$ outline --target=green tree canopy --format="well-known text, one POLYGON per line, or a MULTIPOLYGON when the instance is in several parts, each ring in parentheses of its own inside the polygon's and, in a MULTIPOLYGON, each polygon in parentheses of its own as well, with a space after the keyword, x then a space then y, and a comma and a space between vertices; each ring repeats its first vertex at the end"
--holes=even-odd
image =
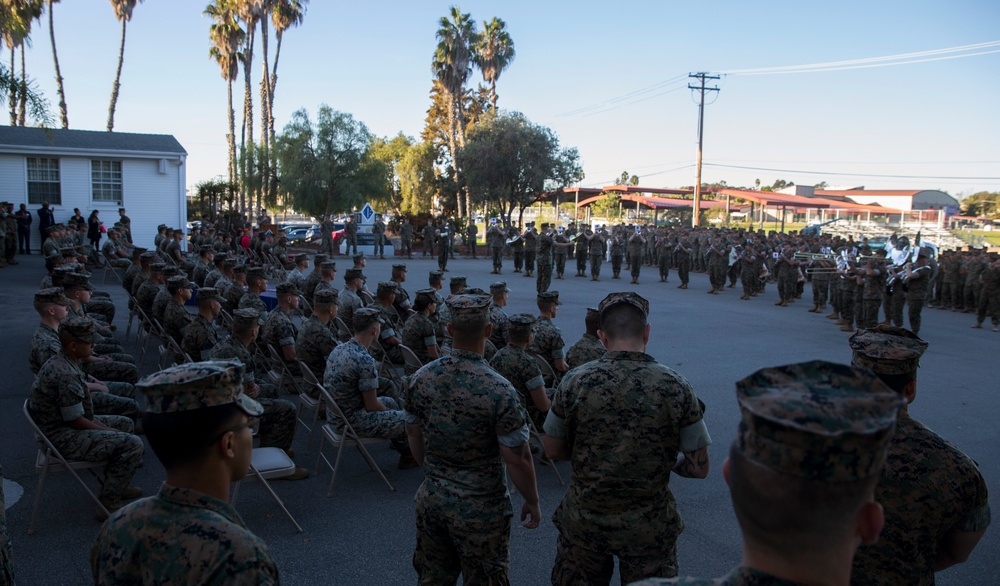
POLYGON ((498 205, 504 217, 508 222, 516 209, 519 214, 539 196, 545 192, 567 186, 584 178, 576 148, 560 149, 559 139, 551 129, 533 123, 520 113, 505 113, 501 115, 487 115, 468 135, 465 147, 458 151, 458 165, 473 197, 480 203, 488 201, 491 206, 498 205))
POLYGON ((324 104, 320 107, 315 124, 310 118, 304 108, 293 113, 290 121, 276 138, 276 146, 280 188, 288 194, 294 208, 314 216, 330 212, 343 212, 362 205, 368 197, 384 195, 387 172, 384 165, 369 153, 372 137, 367 127, 349 114, 336 111, 324 104))

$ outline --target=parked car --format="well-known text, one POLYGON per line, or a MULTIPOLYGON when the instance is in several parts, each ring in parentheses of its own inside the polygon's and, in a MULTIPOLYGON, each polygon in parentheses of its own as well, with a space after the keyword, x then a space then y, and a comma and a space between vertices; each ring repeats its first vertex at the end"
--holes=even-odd
POLYGON ((295 242, 299 242, 303 243, 308 241, 309 233, 309 228, 302 227, 304 228, 297 228, 290 230, 286 232, 286 237, 290 243, 295 242))
MULTIPOLYGON (((346 234, 344 224, 337 221, 334 225, 334 230, 331 235, 335 244, 344 238, 346 234)), ((321 240, 321 231, 319 225, 314 225, 308 229, 308 235, 306 241, 321 240)))

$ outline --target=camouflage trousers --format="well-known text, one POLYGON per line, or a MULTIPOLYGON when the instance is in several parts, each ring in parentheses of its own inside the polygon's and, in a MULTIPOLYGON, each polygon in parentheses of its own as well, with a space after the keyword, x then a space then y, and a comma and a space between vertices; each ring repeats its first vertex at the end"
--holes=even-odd
POLYGON ((977 323, 982 325, 988 313, 991 317, 992 323, 995 326, 1000 325, 1000 290, 992 291, 984 291, 981 296, 977 312, 977 323))
POLYGON ((524 270, 527 275, 525 276, 531 276, 535 269, 536 255, 536 251, 532 250, 526 250, 524 254, 524 270))
POLYGON ((552 276, 552 266, 551 262, 538 262, 537 265, 536 288, 537 293, 547 292, 551 284, 552 276))
POLYGON ((658 266, 660 279, 664 282, 669 281, 670 263, 671 260, 669 255, 663 252, 661 252, 658 258, 658 266))
POLYGON ((812 278, 813 301, 816 306, 822 308, 826 306, 829 294, 830 284, 829 279, 812 278))
MULTIPOLYGON (((362 437, 382 438, 392 440, 406 440, 405 423, 406 412, 400 409, 399 404, 394 398, 383 396, 377 399, 387 410, 374 412, 369 412, 362 409, 344 413, 357 434, 362 437)), ((334 415, 328 414, 328 421, 337 421, 334 415)))
POLYGON ((576 254, 575 258, 576 260, 576 267, 578 276, 584 276, 586 269, 588 256, 584 253, 576 254))
POLYGON ((907 299, 908 309, 908 315, 909 329, 915 334, 919 334, 919 332, 922 320, 921 313, 925 303, 925 297, 907 299))
POLYGON ((493 269, 498 272, 502 270, 502 247, 492 246, 490 249, 493 269))
POLYGON ((566 538, 560 533, 557 538, 557 547, 555 563, 551 575, 552 586, 606 585, 610 584, 614 569, 614 558, 618 556, 620 577, 623 585, 646 578, 660 577, 665 578, 677 577, 678 572, 676 539, 665 545, 663 551, 648 556, 625 555, 612 551, 596 551, 587 548, 566 538))
POLYGON ((636 253, 631 255, 630 256, 630 274, 633 279, 639 279, 642 263, 642 253, 636 253))
POLYGON ((123 356, 118 354, 113 354, 108 358, 114 358, 111 360, 90 362, 83 365, 84 372, 102 382, 116 382, 134 384, 139 380, 138 370, 135 364, 127 362, 123 360, 118 360, 123 356))
POLYGON ((13 584, 13 561, 12 550, 7 527, 5 509, 5 501, 3 489, 3 478, 2 467, 0 467, 0 584, 13 584))
POLYGON ((278 399, 278 388, 271 384, 258 381, 259 394, 256 400, 264 407, 264 412, 260 418, 259 438, 261 447, 276 447, 287 451, 291 447, 297 422, 295 405, 288 400, 278 399))
POLYGON ((678 258, 677 263, 677 272, 682 285, 685 285, 689 283, 689 275, 691 267, 691 262, 689 257, 687 258, 678 258))
POLYGON ((49 438, 63 456, 69 459, 91 462, 106 462, 104 469, 105 479, 100 492, 100 499, 107 505, 117 506, 120 502, 121 491, 127 487, 140 463, 144 449, 143 441, 131 432, 135 431, 133 421, 127 417, 115 415, 96 415, 95 420, 118 431, 96 430, 77 430, 66 427, 52 434, 49 438))
POLYGON ((906 301, 905 294, 902 290, 902 287, 897 283, 892 294, 885 297, 885 312, 886 320, 892 323, 898 327, 903 327, 903 307, 906 301))
POLYGON ((103 298, 93 297, 89 303, 87 303, 86 308, 88 315, 109 324, 113 322, 116 312, 116 308, 114 302, 109 298, 103 298))
POLYGON ((875 299, 863 298, 858 306, 858 316, 856 324, 858 328, 873 328, 878 325, 879 311, 882 302, 881 299, 875 299))
POLYGON ((511 517, 479 520, 463 520, 457 523, 418 503, 416 507, 416 545, 411 563, 418 574, 418 584, 428 586, 456 583, 460 574, 466 585, 509 586, 508 570, 511 517))
POLYGON ((565 271, 567 256, 566 254, 555 254, 555 266, 556 274, 561 279, 565 271))
POLYGON ((603 257, 599 255, 590 255, 590 273, 592 279, 596 279, 600 277, 600 272, 603 261, 603 257))
MULTIPOLYGON (((123 392, 126 390, 113 388, 109 384, 109 392, 92 392, 91 396, 94 412, 99 415, 110 415, 126 417, 134 421, 140 416, 140 410, 138 404, 134 398, 134 387, 129 384, 127 390, 131 395, 120 394, 116 391, 123 392)), ((111 383, 114 384, 125 385, 125 383, 111 383)))

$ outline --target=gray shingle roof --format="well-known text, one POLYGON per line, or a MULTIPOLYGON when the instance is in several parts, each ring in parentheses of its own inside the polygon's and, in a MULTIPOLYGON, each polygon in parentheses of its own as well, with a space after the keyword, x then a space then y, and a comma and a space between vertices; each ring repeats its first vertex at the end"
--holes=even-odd
POLYGON ((66 149, 77 149, 101 151, 119 151, 188 154, 173 135, 161 135, 113 132, 0 126, 0 147, 24 147, 66 149))

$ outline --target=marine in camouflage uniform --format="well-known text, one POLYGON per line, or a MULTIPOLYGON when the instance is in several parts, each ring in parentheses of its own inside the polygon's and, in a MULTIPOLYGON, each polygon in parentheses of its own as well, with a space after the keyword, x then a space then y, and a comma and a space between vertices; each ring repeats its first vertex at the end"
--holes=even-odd
MULTIPOLYGON (((426 366, 407 380, 404 392, 407 408, 407 431, 414 453, 420 455, 425 468, 424 480, 416 494, 416 545, 412 560, 421 585, 454 584, 461 573, 465 584, 508 584, 509 545, 512 510, 503 465, 505 461, 516 486, 526 500, 520 519, 531 518, 525 527, 537 527, 538 501, 530 452, 527 448, 528 430, 526 415, 513 386, 488 366, 481 354, 457 347, 451 354, 426 366)), ((478 342, 481 346, 488 318, 489 295, 458 295, 449 299, 453 328, 480 329, 478 342)))
POLYGON ((534 222, 527 222, 525 231, 522 235, 522 240, 524 244, 524 277, 532 277, 534 274, 537 251, 537 233, 534 222))
MULTIPOLYGON (((324 372, 328 356, 338 343, 333 331, 328 323, 324 321, 326 315, 319 315, 324 310, 332 309, 333 317, 337 315, 338 295, 336 291, 330 290, 317 292, 315 299, 314 312, 303 324, 296 337, 295 346, 297 358, 306 365, 318 379, 324 372)), ((318 391, 314 388, 307 389, 314 398, 318 398, 318 391)))
POLYGON ((362 287, 365 276, 361 270, 352 268, 345 271, 345 287, 341 290, 338 300, 338 316, 345 324, 349 329, 353 328, 353 316, 356 311, 364 307, 364 303, 354 287, 358 288, 362 287), (361 282, 354 282, 360 278, 361 282))
POLYGON ((412 258, 413 227, 408 217, 405 217, 400 228, 400 241, 401 249, 400 256, 404 256, 408 258, 412 258))
POLYGON ((198 292, 199 313, 192 316, 192 321, 182 331, 183 335, 180 344, 181 349, 195 362, 200 362, 204 360, 204 355, 218 343, 219 339, 218 330, 213 320, 218 316, 221 310, 221 300, 218 290, 214 288, 202 287, 198 292))
POLYGON ((605 238, 600 232, 594 232, 591 236, 587 238, 588 242, 588 250, 590 261, 590 272, 592 281, 599 281, 601 267, 605 257, 605 251, 606 247, 605 238))
POLYGON ((977 312, 977 320, 972 328, 980 328, 988 313, 991 317, 994 332, 1000 331, 1000 259, 994 258, 981 277, 983 282, 982 294, 977 312))
MULTIPOLYGON (((338 346, 329 354, 324 374, 324 385, 329 391, 353 428, 360 436, 383 438, 402 442, 405 438, 405 413, 393 397, 381 396, 376 398, 384 410, 370 411, 365 406, 364 393, 377 392, 389 382, 378 378, 378 364, 368 351, 358 340, 357 336, 338 346)), ((365 308, 355 313, 354 317, 356 330, 370 327, 378 317, 377 309, 365 308), (359 321, 363 327, 358 329, 359 321)), ((333 413, 327 413, 328 421, 339 422, 333 413)))
MULTIPOLYGON (((275 585, 279 583, 278 569, 265 543, 248 530, 235 508, 227 502, 229 481, 238 481, 245 475, 246 467, 242 471, 220 472, 224 492, 207 494, 188 485, 164 483, 153 497, 135 502, 116 513, 105 523, 90 550, 90 564, 95 584, 209 584, 214 583, 275 585)), ((243 420, 245 424, 226 430, 208 444, 214 446, 221 441, 232 441, 235 458, 249 458, 252 438, 247 426, 263 411, 261 406, 240 393, 241 372, 237 363, 187 363, 158 373, 142 381, 143 392, 150 400, 150 416, 165 426, 179 427, 177 421, 190 422, 189 413, 201 411, 198 415, 232 405, 236 406, 234 420, 243 420)), ((175 430, 197 440, 215 429, 181 427, 175 430)), ((173 468, 186 470, 183 465, 165 464, 169 472, 173 468)))
POLYGON ((172 297, 165 307, 162 325, 165 333, 178 343, 183 339, 183 331, 193 320, 194 314, 188 312, 183 303, 190 300, 194 286, 185 276, 171 277, 168 289, 172 297))
POLYGON ((256 311, 263 315, 268 313, 266 305, 260 295, 266 288, 266 278, 262 267, 254 267, 247 270, 247 278, 248 290, 241 298, 239 304, 239 309, 251 309, 256 311))
POLYGON ((597 336, 597 332, 600 326, 599 312, 594 308, 587 308, 585 320, 586 330, 582 337, 569 348, 566 354, 566 360, 569 367, 571 369, 602 358, 608 350, 597 336))
POLYGON ((306 275, 305 270, 308 266, 308 255, 301 253, 294 256, 295 268, 289 272, 286 281, 295 284, 300 291, 305 291, 305 285, 306 275))
MULTIPOLYGON (((885 525, 877 543, 861 546, 854 557, 851 583, 859 585, 933 584, 935 571, 964 560, 990 523, 991 517, 987 487, 975 461, 952 444, 912 418, 905 406, 900 412, 890 444, 885 466, 875 490, 875 499, 885 510, 885 525)), ((919 360, 928 344, 907 329, 884 326, 858 332, 850 338, 854 366, 871 369, 902 397, 912 402, 916 395, 916 376, 919 360)))
POLYGON ((640 274, 644 250, 647 240, 640 232, 637 231, 628 237, 627 244, 627 248, 630 261, 631 283, 637 285, 640 274))
POLYGON ((493 326, 493 329, 489 339, 496 349, 501 349, 506 345, 510 326, 509 319, 503 308, 507 305, 508 296, 510 291, 505 281, 499 281, 490 284, 490 292, 493 297, 493 303, 490 310, 490 321, 493 326))
POLYGON ((547 291, 551 283, 553 267, 553 238, 548 223, 541 224, 541 231, 537 238, 537 243, 536 264, 537 268, 536 291, 539 293, 547 291))
MULTIPOLYGON (((138 489, 129 489, 128 484, 139 465, 144 448, 142 440, 133 434, 134 424, 131 418, 120 415, 95 415, 95 408, 87 378, 79 364, 80 354, 69 354, 65 347, 62 352, 48 360, 39 372, 31 390, 29 410, 36 424, 63 456, 69 459, 91 462, 106 462, 104 469, 105 477, 99 495, 100 502, 110 511, 119 508, 123 498, 135 498, 140 495, 138 489), (77 425, 90 425, 97 424, 99 429, 80 429, 77 425)), ((94 323, 86 318, 68 317, 60 323, 60 334, 78 344, 92 344, 94 339, 94 323)), ((133 401, 106 395, 105 401, 113 399, 125 405, 133 401)), ((99 518, 103 521, 103 511, 99 511, 99 518)))
MULTIPOLYGON (((435 301, 435 289, 423 289, 417 292, 417 302, 416 307, 420 308, 411 316, 407 320, 403 332, 402 343, 413 351, 423 365, 438 357, 429 355, 429 348, 437 349, 436 327, 427 314, 429 305, 435 301)), ((408 364, 404 368, 407 375, 413 374, 418 369, 408 364)))
MULTIPOLYGON (((559 532, 552 584, 608 583, 613 569, 613 556, 619 557, 622 582, 653 576, 674 576, 677 572, 676 539, 685 528, 668 484, 672 470, 685 477, 704 478, 708 472, 708 446, 711 442, 698 398, 685 378, 643 351, 616 349, 645 347, 646 339, 636 340, 614 331, 607 331, 610 349, 604 357, 568 372, 556 390, 545 425, 547 456, 572 460, 573 474, 567 493, 552 518, 559 532), (685 455, 675 466, 663 464, 676 462, 679 454, 685 455)), ((609 321, 647 324, 648 301, 630 292, 609 294, 599 305, 602 327, 609 321)))
MULTIPOLYGON (((565 344, 560 330, 549 317, 540 316, 535 322, 532 331, 532 341, 528 348, 530 352, 540 355, 553 365, 557 362, 565 359, 565 344)), ((537 295, 539 302, 559 304, 558 291, 551 291, 537 295)))
MULTIPOLYGON (((489 366, 508 381, 518 393, 519 398, 528 415, 535 429, 541 431, 547 411, 542 411, 535 405, 531 393, 540 387, 545 388, 545 383, 540 368, 535 358, 517 344, 508 344, 496 353, 489 362, 489 366)), ((527 323, 525 327, 529 332, 534 319, 530 314, 522 314, 530 319, 523 320, 527 323)))
POLYGON ((246 392, 263 406, 264 411, 260 418, 260 446, 265 447, 277 447, 287 451, 291 448, 296 424, 296 407, 292 402, 278 398, 278 390, 276 386, 257 377, 253 354, 249 350, 247 344, 237 336, 236 331, 241 328, 253 328, 259 322, 259 313, 251 309, 240 309, 233 313, 234 325, 234 334, 222 340, 206 353, 206 360, 238 360, 244 367, 243 381, 245 390, 256 388, 256 392, 246 392))
POLYGON ((929 285, 932 273, 931 268, 928 264, 929 259, 926 251, 922 249, 914 266, 906 271, 906 299, 908 307, 908 317, 909 329, 915 334, 919 334, 922 320, 921 314, 927 298, 929 285))
MULTIPOLYGON (((854 582, 858 577, 850 568, 850 556, 861 542, 875 541, 882 521, 881 509, 870 493, 884 464, 896 417, 906 403, 867 370, 818 361, 760 370, 736 384, 741 418, 736 440, 729 451, 727 482, 743 536, 743 563, 723 577, 713 580, 686 578, 671 579, 651 578, 635 582, 630 586, 791 586, 807 584, 854 582)), ((911 581, 896 581, 892 584, 915 584, 911 581)))
POLYGON ((611 262, 613 279, 619 279, 623 261, 625 257, 626 244, 620 230, 616 229, 612 237, 609 242, 609 253, 611 262))

